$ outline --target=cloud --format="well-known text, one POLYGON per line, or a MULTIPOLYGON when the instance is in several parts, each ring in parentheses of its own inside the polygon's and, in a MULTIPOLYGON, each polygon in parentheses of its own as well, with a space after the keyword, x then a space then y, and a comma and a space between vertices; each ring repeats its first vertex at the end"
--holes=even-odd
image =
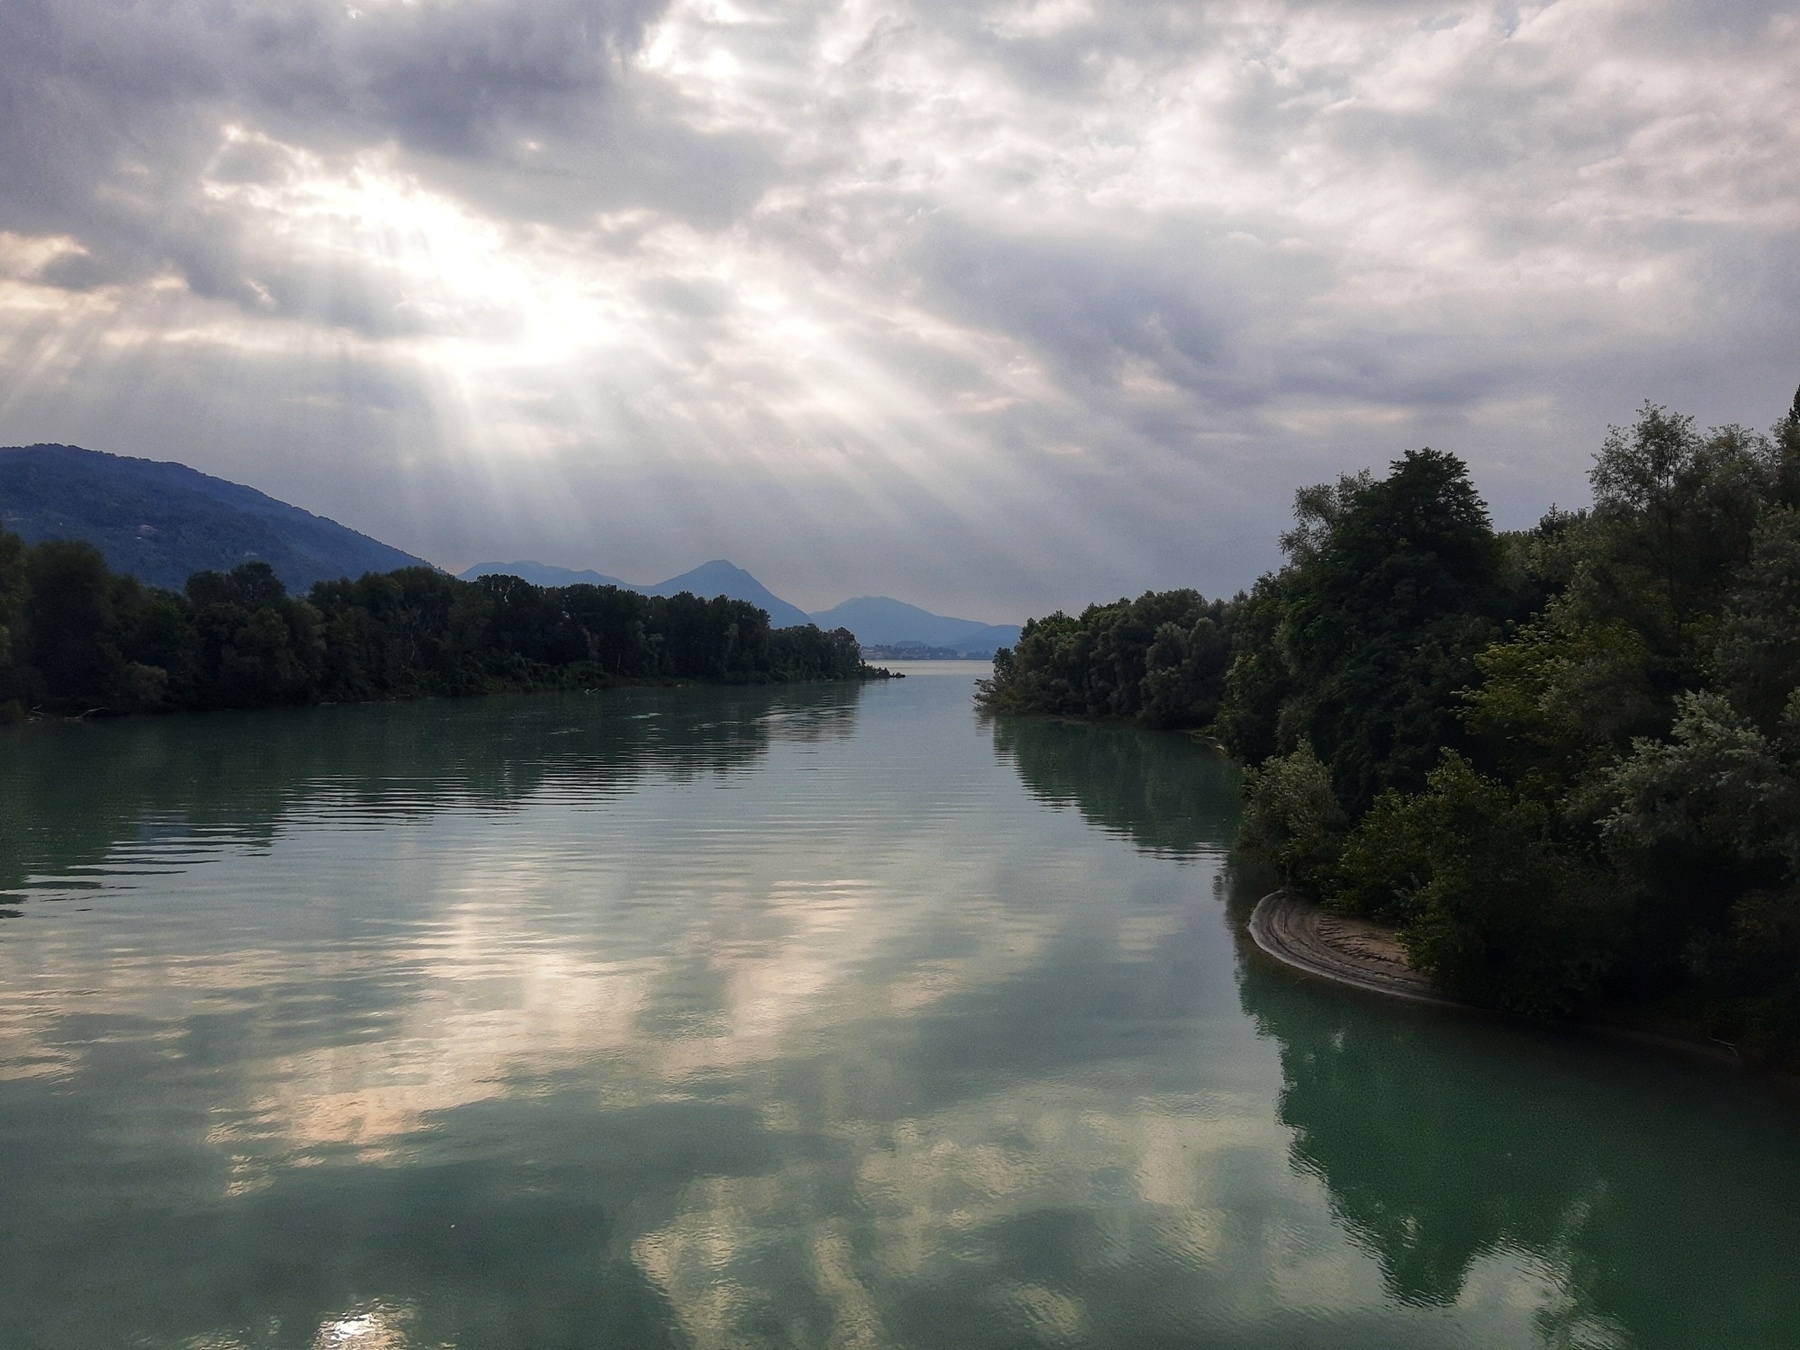
POLYGON ((1231 591, 1270 563, 1292 488, 1429 443, 1465 454, 1505 524, 1574 499, 1602 430, 1651 395, 1715 420, 1767 421, 1788 404, 1800 341, 1800 20, 1780 5, 1414 3, 810 0, 457 0, 141 5, 18 0, 0 16, 0 435, 171 456, 244 479, 450 564, 519 553, 645 577, 727 554, 807 604, 874 590, 1000 619, 1162 584, 1231 591))

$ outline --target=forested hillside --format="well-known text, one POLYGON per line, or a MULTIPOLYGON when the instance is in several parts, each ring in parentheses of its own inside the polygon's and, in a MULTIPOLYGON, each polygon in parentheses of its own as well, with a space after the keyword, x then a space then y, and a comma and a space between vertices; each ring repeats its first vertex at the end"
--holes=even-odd
POLYGON ((1548 513, 1532 531, 1497 534, 1462 462, 1433 450, 1406 453, 1381 479, 1365 473, 1299 491, 1285 565, 1228 603, 1180 591, 1032 622, 980 695, 989 709, 1073 714, 1205 728, 1251 769, 1241 849, 1333 907, 1397 924, 1414 962, 1452 994, 1541 1017, 1569 1016, 1607 998, 1655 1005, 1753 1053, 1800 1061, 1800 401, 1767 436, 1732 425, 1703 432, 1688 418, 1647 404, 1634 426, 1613 431, 1594 461, 1590 511, 1548 513))
POLYGON ((251 560, 267 563, 288 589, 303 592, 315 582, 428 564, 398 549, 242 485, 202 473, 180 464, 125 457, 63 445, 0 448, 0 525, 32 543, 58 538, 93 544, 112 568, 154 585, 180 590, 190 575, 203 570, 226 571, 251 560))
POLYGON ((464 582, 424 566, 316 584, 304 599, 291 596, 265 562, 193 575, 181 591, 162 590, 113 572, 97 549, 56 540, 28 547, 18 536, 0 530, 0 708, 15 720, 31 709, 70 713, 232 708, 481 693, 510 689, 581 688, 650 680, 750 682, 859 678, 867 673, 853 634, 808 626, 771 631, 767 614, 746 602, 686 594, 658 598, 592 584, 543 589, 505 575, 464 582))

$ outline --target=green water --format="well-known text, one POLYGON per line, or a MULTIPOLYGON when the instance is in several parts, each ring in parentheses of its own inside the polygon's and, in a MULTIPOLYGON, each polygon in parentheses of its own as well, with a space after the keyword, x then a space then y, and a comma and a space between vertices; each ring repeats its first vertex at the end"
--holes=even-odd
POLYGON ((1245 955, 1224 855, 1235 825, 1236 776, 1185 738, 1059 724, 979 722, 965 664, 870 688, 648 691, 23 728, 0 738, 0 1347, 1029 1347, 1743 1347, 1800 1345, 1800 1110, 1749 1084, 1599 1044, 1372 1003, 1306 984, 1245 955))

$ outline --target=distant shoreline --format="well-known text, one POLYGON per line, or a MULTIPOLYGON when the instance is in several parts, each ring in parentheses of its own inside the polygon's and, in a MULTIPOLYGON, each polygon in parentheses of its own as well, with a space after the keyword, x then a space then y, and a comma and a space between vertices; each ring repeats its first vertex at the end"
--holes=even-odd
POLYGON ((78 712, 34 708, 26 709, 0 703, 0 729, 29 725, 79 723, 148 717, 160 718, 221 713, 263 713, 328 708, 389 706, 439 701, 463 702, 476 699, 564 694, 591 695, 632 689, 765 689, 781 687, 810 687, 826 684, 858 684, 906 678, 905 673, 867 666, 862 674, 848 678, 765 680, 706 680, 673 677, 661 678, 621 679, 588 686, 547 684, 508 686, 464 692, 433 692, 360 700, 333 700, 241 706, 120 709, 97 707, 78 712))
POLYGON ((917 661, 964 661, 974 663, 987 663, 992 661, 993 653, 965 653, 949 648, 929 647, 896 646, 885 644, 863 645, 861 652, 864 660, 917 661))

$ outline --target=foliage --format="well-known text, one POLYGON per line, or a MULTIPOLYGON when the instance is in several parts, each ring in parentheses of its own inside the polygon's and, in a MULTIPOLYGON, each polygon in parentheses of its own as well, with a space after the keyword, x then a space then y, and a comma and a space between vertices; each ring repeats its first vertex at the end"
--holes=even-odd
POLYGON ((1591 511, 1549 511, 1534 529, 1497 535, 1461 461, 1427 449, 1402 455, 1381 478, 1361 473, 1299 490, 1284 565, 1227 605, 1208 608, 1208 640, 1179 647, 1142 613, 1159 596, 1035 622, 1014 652, 1000 654, 985 700, 998 710, 1199 722, 1249 768, 1242 849, 1339 909, 1396 924, 1415 962, 1458 995, 1537 1016, 1566 1016, 1600 997, 1656 1001, 1752 1051, 1800 1064, 1800 395, 1767 437, 1732 425, 1702 432, 1691 419, 1647 402, 1632 426, 1612 429, 1594 460, 1591 511), (1201 650, 1203 678, 1158 704, 1145 696, 1160 675, 1201 650), (1129 618, 1138 660, 1118 660, 1129 618))
MULTIPOLYGON (((1669 741, 1637 739, 1631 755, 1608 770, 1606 788, 1616 804, 1602 822, 1603 833, 1624 853, 1637 857, 1668 847, 1706 852, 1720 861, 1745 866, 1774 861, 1792 868, 1800 863, 1800 789, 1777 746, 1719 692, 1703 691, 1683 695, 1669 741)), ((1800 714, 1800 691, 1796 691, 1789 714, 1800 714)))
POLYGON ((1250 760, 1289 751, 1303 739, 1314 745, 1346 810, 1360 815, 1387 786, 1418 787, 1443 746, 1462 743, 1452 695, 1477 677, 1472 657, 1493 639, 1508 602, 1501 546, 1460 459, 1424 449, 1395 460, 1386 479, 1347 476, 1331 487, 1303 489, 1296 495, 1297 528, 1282 539, 1291 559, 1281 573, 1257 590, 1243 629, 1263 638, 1255 647, 1241 643, 1234 657, 1217 730, 1229 748, 1250 760))
POLYGON ((20 615, 28 591, 26 567, 26 554, 22 538, 0 530, 0 665, 10 660, 11 632, 20 615))
POLYGON ((1550 512, 1536 529, 1485 544, 1471 492, 1451 465, 1399 460, 1388 479, 1301 493, 1288 567, 1253 592, 1264 613, 1235 616, 1234 631, 1259 643, 1236 650, 1218 730, 1240 754, 1280 752, 1300 736, 1316 743, 1353 825, 1321 891, 1335 907, 1396 923, 1415 963, 1459 996, 1538 1016, 1565 1016, 1605 996, 1663 1000, 1764 1054, 1800 1059, 1800 553, 1800 415, 1791 415, 1767 438, 1730 426, 1703 434, 1685 417, 1647 404, 1632 428, 1612 430, 1595 461, 1591 513, 1550 512), (1419 754, 1440 757, 1420 782, 1419 754), (1393 576, 1423 578, 1416 586, 1389 586, 1393 576))
POLYGON ((979 700, 987 710, 1126 720, 1154 727, 1203 726, 1216 715, 1231 650, 1225 628, 1227 606, 1190 590, 1176 590, 1088 608, 1076 619, 1059 612, 1027 623, 1016 646, 995 653, 993 678, 981 682, 979 700))
POLYGON ((1574 1011, 1599 993, 1601 978, 1613 962, 1612 942, 1622 896, 1611 878, 1554 838, 1547 808, 1474 771, 1468 760, 1449 752, 1418 794, 1385 793, 1360 823, 1344 852, 1335 904, 1402 925, 1402 940, 1413 963, 1453 995, 1537 1017, 1554 1017, 1574 1011))
POLYGON ((1722 623, 1714 658, 1720 686, 1727 691, 1733 703, 1765 727, 1773 724, 1789 691, 1800 685, 1800 512, 1788 506, 1770 510, 1753 531, 1749 563, 1740 571, 1722 623))
POLYGON ((653 598, 607 586, 542 588, 502 575, 467 583, 422 566, 315 585, 307 599, 291 597, 268 563, 247 563, 228 572, 197 572, 179 594, 113 574, 100 553, 89 545, 52 540, 30 547, 0 531, 0 700, 53 712, 80 713, 255 707, 477 693, 513 688, 591 687, 624 681, 685 680, 738 683, 860 678, 868 674, 853 634, 807 627, 771 631, 766 613, 745 602, 687 594, 653 598))
POLYGON ((1510 639, 1495 643, 1474 657, 1480 682, 1463 693, 1463 721, 1478 752, 1516 779, 1532 773, 1554 783, 1572 780, 1629 745, 1630 736, 1656 729, 1660 711, 1647 677, 1650 653, 1637 631, 1623 624, 1583 623, 1562 600, 1556 600, 1536 619, 1521 626, 1510 639))
POLYGON ((1236 599, 1231 617, 1233 641, 1220 709, 1212 730, 1222 744, 1245 763, 1255 765, 1279 753, 1284 702, 1290 697, 1295 683, 1282 641, 1286 599, 1286 576, 1265 574, 1247 594, 1236 599))
POLYGON ((1272 758, 1248 774, 1245 791, 1246 803, 1239 845, 1245 854, 1269 865, 1285 884, 1317 895, 1331 882, 1348 821, 1333 792, 1329 771, 1305 741, 1288 755, 1272 758))
POLYGON ((1702 437, 1691 419, 1646 403, 1633 429, 1612 428, 1590 475, 1595 503, 1583 567, 1573 590, 1589 615, 1629 623, 1682 679, 1698 673, 1694 663, 1712 648, 1711 636, 1736 569, 1748 559, 1758 514, 1770 496, 1770 448, 1766 440, 1732 426, 1702 437))

